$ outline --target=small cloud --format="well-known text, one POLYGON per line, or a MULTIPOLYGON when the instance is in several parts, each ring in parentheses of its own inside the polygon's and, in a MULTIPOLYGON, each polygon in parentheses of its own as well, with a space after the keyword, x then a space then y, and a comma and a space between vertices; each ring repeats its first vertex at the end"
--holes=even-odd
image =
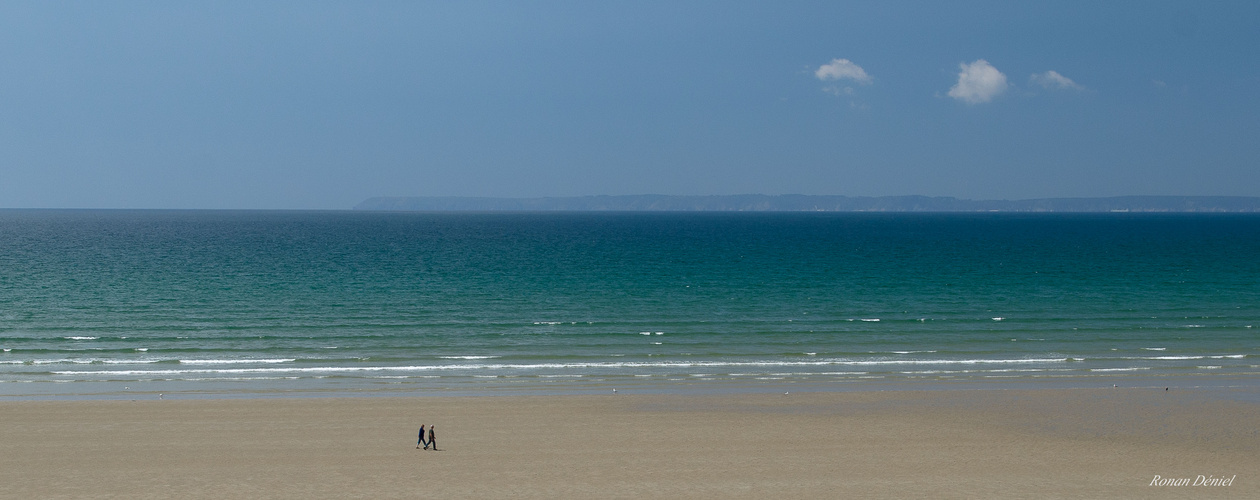
POLYGON ((833 59, 830 63, 820 66, 815 72, 815 76, 821 81, 848 79, 853 80, 861 84, 868 85, 872 83, 873 79, 861 67, 846 59, 833 59))
POLYGON ((991 65, 986 60, 980 59, 969 64, 961 63, 957 84, 951 88, 947 95, 951 97, 969 104, 976 104, 988 102, 1006 90, 1007 86, 1006 76, 991 65))
POLYGON ((1072 80, 1052 70, 1044 73, 1030 75, 1030 82, 1050 90, 1084 90, 1084 87, 1078 84, 1072 80))

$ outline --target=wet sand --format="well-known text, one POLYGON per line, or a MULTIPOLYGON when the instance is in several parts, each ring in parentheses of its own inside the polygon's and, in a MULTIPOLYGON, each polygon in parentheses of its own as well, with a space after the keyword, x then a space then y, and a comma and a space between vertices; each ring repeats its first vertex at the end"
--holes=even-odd
POLYGON ((0 403, 0 498, 947 498, 1260 498, 1260 404, 1223 389, 1078 389, 887 391, 789 394, 540 396, 99 401, 22 401, 0 403), (1234 477, 1229 486, 1149 486, 1155 477, 1181 479, 1234 477), (437 424, 439 452, 414 449, 419 425, 437 424))

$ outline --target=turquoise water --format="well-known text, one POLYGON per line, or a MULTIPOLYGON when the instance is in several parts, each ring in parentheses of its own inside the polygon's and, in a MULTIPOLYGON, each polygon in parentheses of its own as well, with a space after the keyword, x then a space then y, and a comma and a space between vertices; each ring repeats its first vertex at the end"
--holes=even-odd
POLYGON ((858 383, 1011 380, 1095 384, 1174 377, 1208 380, 1260 378, 1260 231, 1260 217, 1239 215, 1047 214, 641 213, 454 214, 450 213, 107 211, 0 211, 0 397, 123 397, 136 394, 379 393, 647 388, 807 385, 824 388, 858 383))

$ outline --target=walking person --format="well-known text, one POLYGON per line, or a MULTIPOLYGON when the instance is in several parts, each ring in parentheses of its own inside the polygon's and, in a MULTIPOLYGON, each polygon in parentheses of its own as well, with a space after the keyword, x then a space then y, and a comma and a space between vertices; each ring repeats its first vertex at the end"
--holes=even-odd
POLYGON ((421 446, 422 444, 426 450, 428 446, 425 441, 425 426, 422 424, 419 430, 419 435, 417 444, 416 448, 420 450, 421 446))
POLYGON ((428 444, 426 447, 426 449, 431 446, 434 451, 437 451, 434 428, 435 430, 435 425, 430 425, 428 432, 428 444))

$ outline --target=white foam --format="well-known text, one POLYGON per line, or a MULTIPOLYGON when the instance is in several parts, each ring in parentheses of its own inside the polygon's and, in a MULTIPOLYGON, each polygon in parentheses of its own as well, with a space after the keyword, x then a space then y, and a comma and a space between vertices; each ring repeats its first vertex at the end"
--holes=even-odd
POLYGON ((200 360, 179 360, 179 364, 196 365, 211 365, 234 364, 248 364, 261 363, 268 364, 294 362, 296 360, 292 358, 284 358, 280 359, 245 359, 223 360, 212 359, 200 360))
POLYGON ((547 363, 529 364, 465 364, 443 365, 377 366, 342 366, 265 368, 261 367, 241 368, 149 370, 62 371, 53 374, 104 375, 135 375, 140 376, 202 374, 327 373, 406 372, 475 370, 496 370, 505 371, 518 370, 655 368, 674 369, 726 367, 778 367, 843 366, 952 365, 973 365, 1065 362, 1067 358, 1026 358, 1020 359, 902 360, 860 360, 832 359, 812 361, 745 361, 741 362, 713 361, 609 362, 547 363))
POLYGON ((864 319, 860 319, 860 321, 867 322, 878 322, 881 320, 878 318, 862 318, 864 319))
POLYGON ((1166 348, 1160 347, 1143 347, 1142 350, 1158 351, 1162 351, 1166 350, 1166 348))
POLYGON ((1002 321, 1006 319, 1007 318, 1001 317, 993 317, 992 320, 995 321, 1002 321))
POLYGON ((100 337, 90 336, 67 336, 62 339, 71 340, 96 340, 100 337))
POLYGON ((93 360, 75 359, 39 359, 31 361, 32 364, 40 365, 49 364, 91 364, 93 360))
POLYGON ((470 355, 468 356, 439 356, 439 358, 444 359, 456 359, 469 360, 490 359, 494 359, 502 357, 500 356, 478 355, 470 355))
MULTIPOLYGON (((1013 369, 998 369, 988 370, 989 372, 998 373, 1012 373, 1035 372, 1067 371, 1074 371, 1070 369, 1037 369, 1029 368, 1017 369, 1011 368, 1013 369)), ((971 372, 970 370, 965 372, 971 372)))
POLYGON ((1191 356, 1187 355, 1173 356, 1153 356, 1149 357, 1137 356, 1125 356, 1110 358, 1102 358, 1105 359, 1137 360, 1158 360, 1165 361, 1188 360, 1213 359, 1243 359, 1248 356, 1245 354, 1237 354, 1233 355, 1199 355, 1191 356))

